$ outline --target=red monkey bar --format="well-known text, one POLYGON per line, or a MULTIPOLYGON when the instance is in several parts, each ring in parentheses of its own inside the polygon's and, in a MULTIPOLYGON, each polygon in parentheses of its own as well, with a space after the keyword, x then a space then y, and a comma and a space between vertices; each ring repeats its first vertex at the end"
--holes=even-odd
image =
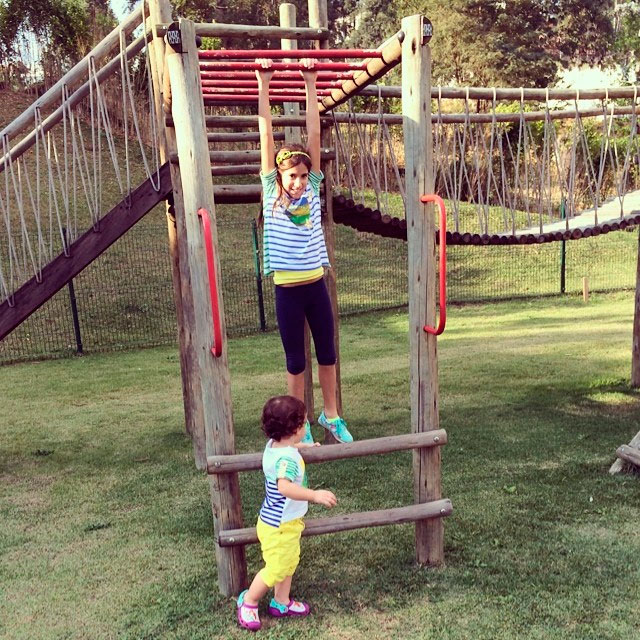
POLYGON ((446 320, 446 212, 444 203, 441 197, 434 194, 422 195, 420 201, 424 203, 436 202, 439 208, 440 216, 439 238, 440 248, 439 273, 439 296, 440 316, 437 328, 426 325, 423 328, 424 331, 436 336, 442 334, 445 328, 446 320))
MULTIPOLYGON (((200 65, 202 79, 214 80, 218 79, 223 80, 242 80, 257 81, 256 75, 254 71, 224 71, 208 70, 207 62, 200 65)), ((317 74, 317 81, 332 81, 352 79, 354 74, 350 71, 322 71, 317 74)), ((276 71, 272 77, 272 82, 275 80, 298 80, 302 81, 302 77, 298 71, 276 71)))
POLYGON ((303 49, 281 50, 264 49, 248 50, 205 50, 197 52, 200 60, 208 59, 243 59, 255 60, 256 58, 279 59, 295 59, 314 58, 318 59, 339 58, 381 58, 382 52, 378 50, 336 49, 303 49))
MULTIPOLYGON (((201 71, 216 71, 220 70, 229 71, 254 71, 263 69, 263 67, 256 62, 244 61, 235 61, 216 60, 199 63, 201 71)), ((338 71, 361 70, 366 69, 368 63, 366 61, 357 63, 341 62, 319 62, 314 65, 313 70, 322 71, 338 71)), ((310 70, 300 63, 293 62, 291 63, 273 63, 269 69, 276 71, 293 71, 310 70)))
POLYGON ((213 327, 213 336, 214 344, 210 351, 214 357, 220 357, 222 353, 222 348, 223 344, 221 326, 219 303, 213 246, 209 213, 205 208, 199 208, 197 214, 201 218, 203 225, 208 275, 211 303, 213 327))

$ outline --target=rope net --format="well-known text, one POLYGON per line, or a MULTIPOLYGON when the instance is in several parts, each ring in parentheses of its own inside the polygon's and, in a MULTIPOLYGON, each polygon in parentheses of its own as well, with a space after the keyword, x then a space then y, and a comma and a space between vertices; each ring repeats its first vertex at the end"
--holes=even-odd
POLYGON ((153 86, 145 26, 144 6, 136 12, 139 16, 126 31, 120 25, 110 55, 99 63, 91 52, 82 63, 82 78, 71 87, 63 80, 52 88, 54 94, 41 98, 21 116, 0 132, 0 303, 7 302, 12 307, 14 293, 32 277, 40 283, 43 267, 61 253, 68 255, 70 244, 89 229, 99 230, 100 218, 112 207, 125 199, 142 180, 149 178, 155 190, 159 189, 159 150, 154 104, 153 86), (26 130, 16 123, 27 120, 26 130))
MULTIPOLYGON (((480 104, 467 95, 464 99, 444 99, 437 87, 432 102, 433 172, 435 192, 448 201, 448 228, 456 234, 523 236, 547 234, 636 222, 628 217, 636 209, 640 210, 639 172, 640 162, 636 94, 630 100, 604 98, 594 108, 592 99, 586 109, 578 93, 569 108, 565 103, 548 100, 534 110, 522 99, 516 102, 493 99, 480 104)), ((383 215, 404 218, 404 164, 401 116, 391 115, 383 97, 378 95, 375 113, 356 113, 351 102, 347 110, 333 113, 336 152, 335 187, 354 203, 377 210, 383 215)))

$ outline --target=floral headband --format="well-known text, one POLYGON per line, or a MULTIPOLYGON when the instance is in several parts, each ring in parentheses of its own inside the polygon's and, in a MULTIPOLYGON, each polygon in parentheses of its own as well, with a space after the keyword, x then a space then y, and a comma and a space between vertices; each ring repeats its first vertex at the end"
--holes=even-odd
POLYGON ((305 156, 311 160, 310 156, 306 152, 297 150, 288 150, 286 149, 281 151, 277 154, 275 162, 278 167, 281 163, 295 155, 300 155, 305 156))

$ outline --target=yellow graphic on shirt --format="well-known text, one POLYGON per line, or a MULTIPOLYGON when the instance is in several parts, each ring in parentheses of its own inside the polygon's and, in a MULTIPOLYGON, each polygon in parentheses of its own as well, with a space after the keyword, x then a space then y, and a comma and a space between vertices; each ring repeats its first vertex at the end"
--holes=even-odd
POLYGON ((290 204, 288 209, 285 210, 285 213, 294 224, 308 228, 312 228, 311 215, 311 205, 308 199, 304 195, 296 205, 290 204))

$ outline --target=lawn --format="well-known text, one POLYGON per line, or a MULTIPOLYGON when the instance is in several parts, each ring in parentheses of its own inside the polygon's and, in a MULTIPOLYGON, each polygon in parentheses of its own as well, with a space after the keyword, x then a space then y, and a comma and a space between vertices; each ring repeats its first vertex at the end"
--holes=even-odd
MULTIPOLYGON (((309 600, 315 613, 305 620, 266 621, 260 638, 387 639, 637 639, 640 590, 640 478, 630 475, 608 476, 616 447, 638 432, 640 394, 628 387, 633 299, 630 293, 594 295, 587 306, 575 297, 452 307, 447 329, 439 341, 441 424, 450 440, 443 450, 443 493, 453 501, 454 513, 445 522, 446 567, 436 570, 414 566, 413 526, 386 527, 305 539, 294 594, 309 600)), ((178 355, 172 347, 0 367, 0 385, 4 391, 0 467, 0 639, 106 638, 225 639, 249 637, 235 625, 234 601, 218 594, 207 479, 193 467, 189 442, 183 431, 178 355)), ((347 420, 359 439, 409 431, 407 321, 404 310, 353 317, 342 322, 343 386, 347 420)), ((333 489, 340 499, 335 513, 392 507, 412 502, 410 453, 398 453, 310 467, 311 484, 333 489)), ((265 398, 283 390, 281 347, 276 333, 233 339, 229 346, 238 451, 258 451, 264 444, 256 421, 265 398)), ((263 494, 259 472, 240 476, 246 522, 252 523, 263 494)), ((261 567, 257 547, 248 548, 249 572, 261 567)), ((310 517, 326 515, 319 507, 312 507, 310 517)))

